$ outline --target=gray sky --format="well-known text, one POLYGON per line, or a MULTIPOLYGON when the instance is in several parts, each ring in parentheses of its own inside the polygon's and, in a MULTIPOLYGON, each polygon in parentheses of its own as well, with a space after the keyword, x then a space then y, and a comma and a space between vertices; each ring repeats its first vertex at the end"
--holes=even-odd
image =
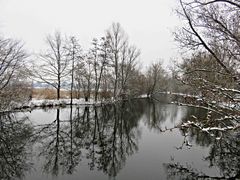
POLYGON ((101 37, 107 28, 114 22, 119 22, 127 33, 129 37, 130 42, 134 44, 141 49, 141 61, 144 66, 158 59, 164 59, 164 64, 168 65, 171 57, 176 57, 178 53, 173 41, 172 32, 176 26, 180 23, 173 10, 177 5, 177 0, 0 0, 0 33, 8 37, 16 38, 24 41, 27 49, 31 51, 36 52, 44 48, 44 39, 48 33, 52 33, 56 30, 60 31, 64 34, 77 36, 85 50, 90 46, 91 40, 95 37, 101 37))

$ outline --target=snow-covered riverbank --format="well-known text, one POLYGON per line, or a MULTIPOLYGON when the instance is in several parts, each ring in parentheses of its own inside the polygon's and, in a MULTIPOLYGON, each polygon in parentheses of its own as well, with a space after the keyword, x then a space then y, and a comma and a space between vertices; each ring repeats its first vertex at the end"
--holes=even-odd
MULTIPOLYGON (((71 99, 62 99, 58 100, 54 99, 33 99, 28 102, 22 103, 11 103, 11 104, 8 109, 7 109, 0 111, 0 113, 10 112, 26 110, 31 110, 35 108, 39 108, 56 107, 64 107, 68 105, 71 105, 71 99)), ((73 105, 89 105, 99 106, 105 104, 113 103, 114 102, 113 100, 103 101, 95 101, 91 99, 87 102, 82 98, 83 99, 73 99, 72 104, 73 105)))
MULTIPOLYGON (((63 106, 70 105, 71 103, 71 99, 62 99, 58 100, 52 99, 54 100, 46 99, 33 99, 27 103, 21 105, 15 108, 27 108, 44 107, 59 106, 63 106)), ((83 98, 81 99, 73 99, 72 101, 72 105, 99 105, 107 103, 111 102, 109 101, 93 101, 91 98, 87 103, 83 98)))
MULTIPOLYGON (((71 105, 71 99, 62 99, 58 100, 54 99, 34 99, 33 97, 33 99, 28 102, 27 102, 20 104, 14 104, 16 103, 11 104, 11 108, 1 112, 7 112, 11 111, 20 110, 39 108, 52 107, 63 107, 69 105, 71 105)), ((98 106, 115 103, 116 102, 120 101, 122 100, 117 100, 111 99, 100 101, 95 101, 92 99, 90 99, 87 103, 84 98, 80 98, 82 99, 73 99, 72 101, 72 105, 84 105, 89 106, 91 105, 98 106)), ((136 98, 147 98, 146 94, 138 97, 136 98)))

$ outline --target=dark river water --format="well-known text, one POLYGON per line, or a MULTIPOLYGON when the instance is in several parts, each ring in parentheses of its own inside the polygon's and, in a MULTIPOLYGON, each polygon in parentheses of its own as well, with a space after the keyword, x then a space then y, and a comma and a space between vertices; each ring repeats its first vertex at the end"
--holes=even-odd
POLYGON ((199 109, 147 100, 138 100, 128 101, 102 107, 85 106, 48 109, 37 109, 30 112, 0 115, 0 179, 49 180, 105 180, 109 179, 122 180, 188 179, 223 179, 233 177, 240 173, 240 138, 233 138, 234 136, 224 133, 214 136, 210 133, 199 131, 199 129, 193 128, 184 129, 175 127, 182 122, 188 121, 192 115, 198 117, 206 116, 206 111, 199 109))

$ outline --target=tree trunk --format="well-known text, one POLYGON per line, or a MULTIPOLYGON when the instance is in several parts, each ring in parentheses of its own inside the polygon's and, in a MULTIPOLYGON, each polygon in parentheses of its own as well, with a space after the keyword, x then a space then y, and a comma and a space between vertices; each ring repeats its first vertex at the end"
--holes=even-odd
POLYGON ((60 84, 58 84, 57 93, 57 100, 61 99, 60 98, 60 84))

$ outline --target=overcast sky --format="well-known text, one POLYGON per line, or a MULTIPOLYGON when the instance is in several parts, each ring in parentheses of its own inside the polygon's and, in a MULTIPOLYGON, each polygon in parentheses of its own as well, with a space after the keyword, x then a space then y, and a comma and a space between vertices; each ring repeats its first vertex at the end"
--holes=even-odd
POLYGON ((134 44, 141 49, 141 61, 144 66, 158 59, 164 59, 164 64, 167 65, 172 57, 176 57, 178 53, 173 41, 172 33, 176 26, 181 23, 175 14, 174 9, 177 5, 177 0, 0 0, 0 33, 5 36, 19 39, 25 42, 26 48, 33 52, 37 52, 44 47, 44 39, 48 33, 52 33, 56 30, 60 31, 64 34, 77 36, 85 50, 90 46, 91 40, 95 37, 101 37, 107 28, 114 22, 119 22, 128 35, 130 42, 134 44))

